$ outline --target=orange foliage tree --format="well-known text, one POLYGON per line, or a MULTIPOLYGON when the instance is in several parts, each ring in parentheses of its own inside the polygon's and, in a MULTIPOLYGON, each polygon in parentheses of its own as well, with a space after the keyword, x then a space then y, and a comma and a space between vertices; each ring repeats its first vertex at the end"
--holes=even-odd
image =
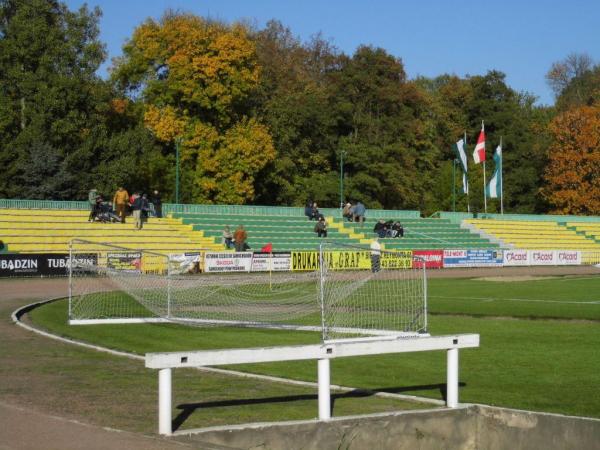
POLYGON ((190 201, 206 203, 245 203, 254 199, 254 177, 264 166, 275 158, 275 149, 268 129, 254 118, 248 118, 246 101, 258 85, 259 75, 255 46, 242 25, 226 25, 189 14, 168 13, 159 23, 151 19, 136 28, 131 39, 124 47, 124 56, 116 62, 112 77, 125 88, 142 95, 145 106, 144 123, 162 142, 173 143, 179 139, 181 146, 181 158, 184 184, 182 188, 190 201))
POLYGON ((550 131, 552 135, 552 144, 549 150, 549 162, 546 168, 545 177, 547 184, 543 193, 554 208, 552 212, 560 214, 600 214, 600 107, 594 107, 586 106, 570 110, 557 116, 550 124, 550 131))

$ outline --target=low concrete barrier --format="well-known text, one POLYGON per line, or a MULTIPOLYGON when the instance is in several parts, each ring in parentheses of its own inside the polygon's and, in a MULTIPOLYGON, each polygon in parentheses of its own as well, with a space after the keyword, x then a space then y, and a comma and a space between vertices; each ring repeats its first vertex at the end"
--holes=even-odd
POLYGON ((358 417, 334 418, 327 422, 309 421, 266 424, 188 431, 189 435, 177 434, 177 440, 194 441, 235 448, 326 450, 333 449, 427 450, 450 449, 472 450, 557 449, 582 449, 591 450, 600 449, 600 420, 476 405, 466 405, 455 409, 437 409, 380 414, 358 417))

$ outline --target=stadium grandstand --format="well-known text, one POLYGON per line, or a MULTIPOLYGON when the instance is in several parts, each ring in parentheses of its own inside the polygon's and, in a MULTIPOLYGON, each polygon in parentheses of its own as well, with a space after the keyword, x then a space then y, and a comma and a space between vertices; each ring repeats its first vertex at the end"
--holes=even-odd
MULTIPOLYGON (((0 200, 0 232, 4 253, 63 253, 68 251, 68 242, 74 238, 163 253, 201 250, 226 251, 222 241, 222 232, 226 225, 233 230, 242 223, 248 234, 248 243, 252 251, 257 252, 270 243, 273 251, 291 251, 316 250, 322 241, 314 231, 315 221, 308 220, 301 208, 295 207, 216 205, 164 205, 165 218, 149 218, 142 231, 133 231, 133 223, 89 223, 87 202, 72 202, 24 200, 0 200)), ((370 210, 363 225, 343 220, 338 209, 324 207, 322 211, 328 223, 328 240, 342 242, 349 245, 368 245, 374 237, 373 226, 380 219, 400 221, 404 228, 404 237, 380 239, 384 248, 394 250, 492 249, 531 249, 544 250, 559 249, 600 251, 600 217, 524 215, 506 215, 490 214, 478 219, 467 213, 437 213, 438 217, 421 218, 418 211, 370 210)))
POLYGON ((600 223, 561 222, 551 221, 509 220, 487 219, 466 219, 464 223, 466 227, 486 238, 490 239, 502 247, 507 248, 532 249, 548 250, 557 249, 600 250, 600 223))
POLYGON ((203 237, 201 233, 194 232, 190 226, 182 225, 181 221, 169 218, 149 218, 143 229, 138 231, 133 231, 133 221, 126 223, 110 223, 88 222, 89 211, 78 209, 59 209, 55 208, 33 209, 0 208, 0 235, 4 244, 3 253, 63 253, 69 251, 69 243, 73 238, 83 239, 90 242, 88 250, 95 251, 94 242, 110 242, 114 244, 149 251, 165 253, 187 251, 198 249, 220 250, 221 246, 215 243, 213 239, 203 237))

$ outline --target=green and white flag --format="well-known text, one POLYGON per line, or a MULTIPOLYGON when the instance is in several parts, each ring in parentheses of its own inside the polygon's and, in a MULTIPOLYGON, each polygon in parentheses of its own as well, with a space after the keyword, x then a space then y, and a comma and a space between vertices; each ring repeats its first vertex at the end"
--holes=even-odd
POLYGON ((460 163, 463 173, 463 186, 462 191, 464 194, 468 194, 468 184, 467 171, 468 173, 467 164, 467 157, 466 153, 464 149, 464 141, 465 140, 461 139, 454 144, 454 150, 457 156, 457 158, 460 163))
POLYGON ((495 169, 494 174, 486 188, 486 195, 490 198, 495 198, 502 197, 502 148, 500 143, 497 148, 493 158, 495 162, 495 169))

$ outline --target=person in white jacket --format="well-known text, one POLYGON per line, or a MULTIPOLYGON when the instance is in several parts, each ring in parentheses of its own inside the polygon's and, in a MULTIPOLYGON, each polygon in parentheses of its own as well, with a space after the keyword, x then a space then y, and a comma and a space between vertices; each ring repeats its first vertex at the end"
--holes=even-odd
POLYGON ((371 253, 371 269, 373 273, 381 271, 380 270, 381 247, 381 245, 378 241, 378 237, 375 237, 370 245, 371 253))

